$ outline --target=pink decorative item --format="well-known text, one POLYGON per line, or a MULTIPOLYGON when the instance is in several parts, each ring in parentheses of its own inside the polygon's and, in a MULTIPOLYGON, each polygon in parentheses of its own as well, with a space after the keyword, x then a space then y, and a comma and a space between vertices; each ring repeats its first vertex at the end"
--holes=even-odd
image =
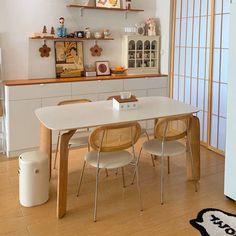
POLYGON ((149 18, 146 20, 147 30, 147 35, 150 36, 156 36, 156 23, 154 18, 149 18))

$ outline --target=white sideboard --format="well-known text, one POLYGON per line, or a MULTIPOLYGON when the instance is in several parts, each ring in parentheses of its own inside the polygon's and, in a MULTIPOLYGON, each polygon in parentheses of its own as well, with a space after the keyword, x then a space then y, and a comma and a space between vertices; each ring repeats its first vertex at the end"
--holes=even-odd
MULTIPOLYGON (((168 96, 168 76, 163 76, 161 77, 151 77, 143 78, 99 80, 61 83, 62 82, 39 84, 9 86, 5 84, 5 102, 6 150, 7 157, 17 156, 24 151, 37 149, 39 145, 39 132, 40 124, 34 113, 35 109, 45 106, 51 106, 56 105, 63 100, 83 98, 87 98, 93 101, 104 100, 111 95, 115 95, 122 91, 130 91, 138 97, 153 96, 168 96)), ((153 127, 153 122, 142 122, 142 125, 148 128, 153 127)), ((53 143, 56 143, 56 132, 53 136, 53 143)))

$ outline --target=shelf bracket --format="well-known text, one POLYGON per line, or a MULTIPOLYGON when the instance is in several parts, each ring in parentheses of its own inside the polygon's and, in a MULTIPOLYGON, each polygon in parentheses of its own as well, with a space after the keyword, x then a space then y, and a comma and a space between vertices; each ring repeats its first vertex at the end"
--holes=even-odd
POLYGON ((125 18, 127 21, 128 15, 128 11, 126 9, 125 14, 125 18))
POLYGON ((83 17, 83 13, 84 9, 83 7, 78 8, 80 9, 80 17, 83 17))

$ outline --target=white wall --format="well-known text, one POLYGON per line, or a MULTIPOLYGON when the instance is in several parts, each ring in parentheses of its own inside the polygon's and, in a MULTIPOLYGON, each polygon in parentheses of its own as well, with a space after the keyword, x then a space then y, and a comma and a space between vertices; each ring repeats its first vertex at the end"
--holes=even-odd
POLYGON ((169 52, 170 38, 169 36, 170 30, 169 26, 170 22, 170 4, 171 0, 156 0, 156 17, 159 18, 160 22, 161 42, 161 49, 162 47, 161 54, 161 67, 162 73, 167 74, 168 74, 169 58, 169 52))
MULTIPOLYGON (((123 12, 86 10, 83 17, 80 17, 79 10, 75 9, 67 8, 65 4, 76 3, 72 0, 0 0, 0 46, 3 50, 3 59, 4 79, 48 78, 55 77, 53 41, 48 41, 47 45, 51 47, 52 51, 49 58, 41 58, 38 51, 39 47, 43 44, 43 40, 29 40, 29 36, 34 32, 41 32, 44 24, 49 28, 58 26, 58 19, 62 16, 66 18, 65 25, 69 31, 84 30, 86 26, 95 30, 109 28, 115 40, 110 42, 98 42, 103 49, 103 56, 96 58, 90 56, 89 49, 95 42, 84 42, 85 64, 91 63, 97 60, 110 60, 112 67, 121 63, 121 39, 124 26, 132 26, 136 23, 140 23, 149 17, 160 17, 161 21, 162 35, 162 43, 164 50, 164 54, 162 57, 162 72, 167 74, 168 60, 167 61, 168 53, 168 11, 169 1, 157 0, 133 0, 132 3, 134 8, 144 9, 145 11, 141 13, 130 13, 126 20, 123 12)), ((82 0, 77 2, 80 3, 85 1, 82 0)))

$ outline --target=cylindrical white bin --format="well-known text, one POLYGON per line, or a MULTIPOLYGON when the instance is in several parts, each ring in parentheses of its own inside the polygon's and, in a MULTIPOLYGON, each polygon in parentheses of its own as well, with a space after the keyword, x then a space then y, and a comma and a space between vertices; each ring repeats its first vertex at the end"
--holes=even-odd
POLYGON ((19 156, 19 197, 21 205, 26 207, 30 207, 42 204, 49 200, 49 171, 48 158, 47 154, 40 151, 33 151, 24 153, 19 156))

